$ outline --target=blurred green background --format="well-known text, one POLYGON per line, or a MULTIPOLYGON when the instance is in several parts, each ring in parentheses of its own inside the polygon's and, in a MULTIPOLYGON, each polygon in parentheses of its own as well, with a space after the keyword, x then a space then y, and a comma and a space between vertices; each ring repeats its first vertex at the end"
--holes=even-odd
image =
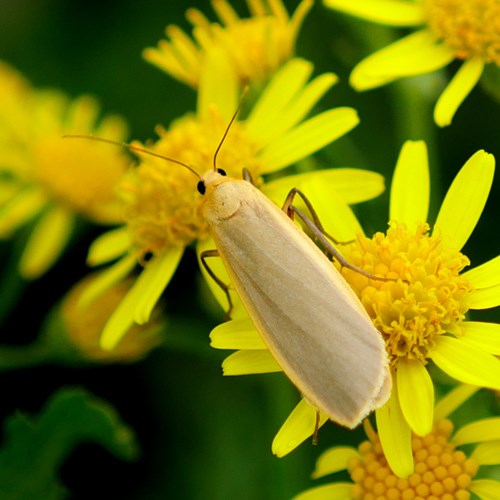
MULTIPOLYGON (((121 462, 95 444, 85 444, 76 450, 62 468, 61 477, 75 499, 101 498, 140 499, 186 498, 193 499, 286 499, 314 483, 308 478, 319 452, 334 444, 357 443, 362 431, 348 432, 331 424, 322 428, 318 447, 305 442, 295 453, 281 460, 271 456, 271 440, 299 397, 282 375, 222 378, 220 364, 226 353, 212 350, 208 344, 208 331, 223 318, 210 316, 202 306, 195 260, 193 252, 187 253, 165 296, 172 339, 142 362, 127 366, 76 368, 46 366, 2 373, 1 420, 17 410, 36 413, 55 390, 65 385, 81 385, 112 404, 137 434, 143 455, 136 463, 121 462)), ((189 30, 183 11, 195 5, 215 20, 209 1, 106 1, 96 5, 82 0, 0 0, 0 58, 12 64, 38 87, 57 87, 73 97, 86 92, 98 97, 104 111, 122 114, 130 123, 132 139, 154 138, 154 125, 165 124, 195 107, 195 92, 142 60, 141 49, 155 45, 170 22, 189 30)), ((480 148, 500 158, 499 109, 494 97, 478 86, 461 107, 451 127, 439 130, 432 122, 432 105, 448 74, 441 73, 358 94, 346 84, 351 67, 375 48, 385 45, 401 33, 357 22, 326 10, 318 1, 306 20, 297 45, 297 54, 315 62, 316 72, 334 71, 342 80, 321 102, 321 107, 352 106, 359 110, 361 125, 318 155, 320 165, 371 168, 386 175, 388 186, 401 144, 408 139, 426 139, 430 150, 432 185, 432 222, 447 187, 463 163, 480 148)), ((2 328, 2 343, 20 344, 34 339, 46 312, 85 271, 86 246, 98 233, 93 231, 44 277, 30 285, 2 328)), ((500 248, 499 182, 497 178, 484 214, 465 250, 474 266, 497 255, 500 248)), ((367 233, 386 229, 388 194, 357 208, 367 233)), ((500 321, 499 311, 485 311, 481 320, 500 321)), ((248 12, 244 1, 231 2, 242 16, 248 12)), ((12 253, 8 242, 1 245, 2 262, 12 253)), ((286 3, 291 13, 298 2, 290 1, 286 3)))

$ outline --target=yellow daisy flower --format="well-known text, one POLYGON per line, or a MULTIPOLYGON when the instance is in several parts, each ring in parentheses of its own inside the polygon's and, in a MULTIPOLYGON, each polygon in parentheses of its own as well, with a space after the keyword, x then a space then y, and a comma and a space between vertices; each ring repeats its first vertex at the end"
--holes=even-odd
POLYGON ((103 350, 100 344, 100 336, 103 328, 110 315, 130 289, 133 283, 131 278, 116 283, 105 291, 99 298, 89 303, 83 308, 80 304, 80 297, 85 291, 100 276, 98 272, 90 275, 81 280, 66 294, 58 308, 54 318, 58 324, 52 323, 45 340, 52 347, 56 355, 63 347, 62 358, 70 361, 81 360, 94 363, 127 363, 136 361, 143 358, 163 341, 163 333, 166 323, 159 310, 155 310, 154 318, 145 325, 132 325, 117 348, 111 351, 103 350), (76 356, 72 357, 73 352, 76 356))
POLYGON ((186 16, 193 26, 193 40, 176 25, 167 26, 166 31, 167 40, 161 40, 156 48, 146 48, 143 54, 145 59, 179 80, 195 88, 199 87, 204 62, 208 51, 216 47, 225 51, 236 71, 238 80, 243 85, 253 82, 263 82, 279 68, 282 64, 293 56, 296 39, 304 18, 313 4, 313 0, 301 0, 291 18, 281 0, 246 0, 251 17, 241 19, 227 0, 212 0, 212 6, 222 24, 210 22, 200 10, 192 8, 186 12, 186 16))
POLYGON ((20 274, 27 279, 35 279, 49 269, 62 253, 71 235, 76 219, 80 216, 95 224, 115 224, 120 221, 119 206, 115 191, 116 184, 129 165, 130 159, 127 154, 90 141, 62 140, 64 134, 95 134, 119 141, 125 140, 126 126, 123 120, 115 116, 108 116, 98 121, 99 107, 95 100, 86 95, 71 101, 60 92, 34 90, 5 64, 0 69, 0 86, 7 88, 6 105, 0 107, 0 238, 8 239, 21 227, 33 221, 30 235, 21 257, 19 267, 20 274))
MULTIPOLYGON (((121 188, 126 226, 102 236, 91 247, 88 260, 91 265, 102 264, 121 257, 103 276, 89 297, 130 272, 138 262, 145 267, 132 289, 112 315, 103 332, 102 345, 111 350, 117 343, 132 321, 141 324, 147 321, 151 310, 170 280, 187 245, 197 242, 198 252, 207 246, 215 248, 208 238, 207 226, 201 215, 202 199, 196 189, 197 178, 187 169, 158 158, 139 153, 140 165, 129 173, 121 188)), ((292 59, 276 73, 244 121, 235 120, 217 158, 217 166, 226 170, 228 175, 240 178, 243 167, 248 168, 258 186, 263 183, 262 175, 273 173, 308 156, 347 132, 359 123, 356 112, 350 108, 330 109, 304 121, 305 116, 337 79, 333 74, 323 74, 308 82, 313 66, 305 60, 292 59)), ((169 130, 158 129, 159 140, 147 146, 151 151, 185 163, 201 173, 212 167, 214 153, 237 106, 237 87, 231 66, 223 55, 212 61, 210 74, 203 76, 196 115, 188 115, 173 123, 169 130)), ((351 187, 350 201, 375 196, 383 190, 382 178, 372 173, 346 169, 304 174, 292 178, 315 184, 330 185, 338 181, 349 193, 351 187)), ((274 193, 283 193, 287 187, 282 180, 274 182, 274 193)))
MULTIPOLYGON (((500 305, 500 256, 465 273, 459 274, 470 262, 460 251, 475 227, 485 204, 493 180, 494 158, 482 150, 473 155, 460 171, 448 192, 431 233, 426 222, 429 198, 429 177, 426 145, 422 142, 407 142, 402 149, 395 172, 391 190, 390 223, 387 234, 378 233, 371 239, 364 236, 356 224, 342 236, 355 242, 340 248, 346 260, 372 274, 389 278, 388 282, 371 280, 351 270, 340 269, 344 276, 357 294, 385 340, 392 370, 393 390, 388 404, 376 411, 378 430, 388 462, 397 476, 406 477, 414 471, 410 443, 412 430, 419 435, 430 433, 434 399, 433 384, 426 367, 431 360, 444 372, 462 382, 500 390, 500 361, 494 356, 500 354, 500 325, 466 320, 465 315, 469 309, 484 309, 500 305)), ((217 348, 241 349, 224 360, 223 369, 226 375, 274 372, 281 370, 249 320, 242 318, 219 326, 211 333, 212 345, 217 348)), ((303 399, 288 418, 273 442, 273 452, 279 456, 285 455, 313 433, 316 425, 316 410, 303 399)), ((321 213, 327 228, 338 215, 336 208, 321 213)), ((321 414, 320 424, 327 422, 328 416, 321 414)))
POLYGON ((391 82, 399 78, 423 74, 441 69, 456 59, 464 61, 462 65, 439 98, 434 110, 434 120, 440 127, 449 125, 457 109, 477 83, 486 64, 500 65, 500 3, 496 0, 417 0, 413 1, 397 0, 323 0, 326 6, 367 20, 390 26, 422 28, 361 61, 351 73, 350 82, 355 89, 361 91, 377 87, 391 82))
POLYGON ((365 429, 368 439, 355 448, 346 446, 332 448, 323 453, 318 460, 312 478, 319 478, 344 470, 348 471, 352 482, 336 482, 312 488, 296 496, 294 500, 316 500, 389 499, 413 499, 422 498, 467 500, 474 494, 481 500, 488 500, 500 498, 500 480, 476 478, 481 472, 481 466, 500 465, 500 417, 488 418, 468 423, 454 432, 454 425, 447 417, 477 390, 475 386, 459 386, 446 396, 436 405, 432 430, 424 436, 412 435, 412 442, 415 472, 405 479, 397 477, 391 470, 384 455, 379 437, 369 423, 365 420, 365 429), (474 445, 473 449, 459 449, 465 445, 474 445))

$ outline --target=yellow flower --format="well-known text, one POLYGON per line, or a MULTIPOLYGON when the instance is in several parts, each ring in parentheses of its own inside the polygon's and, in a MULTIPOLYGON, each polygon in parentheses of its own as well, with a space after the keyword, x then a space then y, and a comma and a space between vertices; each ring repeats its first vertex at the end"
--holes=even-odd
MULTIPOLYGON (((91 302, 84 307, 80 307, 80 298, 90 284, 100 277, 98 272, 88 276, 76 284, 65 296, 58 310, 58 319, 61 325, 48 332, 55 349, 61 349, 61 344, 69 344, 70 350, 75 351, 79 359, 95 363, 133 362, 142 358, 163 341, 162 333, 166 323, 157 310, 154 318, 146 325, 132 325, 117 348, 112 351, 103 350, 100 345, 100 337, 103 327, 114 309, 124 297, 132 285, 132 278, 116 283, 105 291, 98 299, 91 302), (54 331, 62 331, 65 338, 55 335, 54 331)), ((66 355, 67 359, 71 361, 71 357, 66 355)))
POLYGON ((419 31, 413 33, 364 59, 353 70, 350 77, 350 83, 357 90, 365 90, 380 86, 400 78, 432 72, 444 67, 456 59, 464 61, 462 65, 439 98, 434 111, 435 122, 440 126, 446 126, 450 124, 457 109, 476 84, 481 76, 485 65, 490 64, 500 65, 500 3, 496 0, 416 0, 412 2, 401 0, 324 0, 325 6, 368 20, 390 26, 411 27, 424 27, 419 31))
POLYGON ((237 73, 237 77, 242 85, 253 82, 263 82, 279 68, 282 64, 293 56, 295 43, 300 27, 313 2, 312 0, 302 0, 290 19, 282 0, 246 0, 252 17, 240 18, 227 0, 212 0, 212 6, 222 24, 211 23, 200 10, 192 8, 187 11, 186 16, 193 26, 193 40, 177 26, 171 25, 166 27, 167 40, 161 40, 156 48, 148 48, 144 52, 145 59, 179 80, 195 88, 199 86, 203 67, 208 52, 214 48, 219 48, 226 52, 237 73))
POLYGON ((440 401, 436 408, 432 430, 424 436, 413 435, 412 442, 415 472, 405 479, 397 477, 390 469, 384 455, 379 437, 369 423, 365 420, 365 429, 368 439, 359 445, 357 449, 350 447, 336 447, 328 450, 321 455, 317 462, 313 477, 318 478, 344 470, 348 471, 352 482, 340 482, 327 484, 312 488, 296 496, 294 500, 341 500, 362 499, 367 500, 380 498, 387 499, 409 499, 426 498, 449 500, 453 499, 468 500, 473 493, 483 500, 500 498, 500 481, 493 479, 480 479, 476 477, 483 466, 500 465, 500 418, 488 418, 468 423, 455 432, 453 424, 447 417, 458 406, 472 395, 478 388, 470 386, 458 386, 440 401), (461 446, 474 444, 472 451, 468 448, 461 450, 461 446))
MULTIPOLYGON (((151 310, 170 280, 187 245, 197 242, 198 252, 212 244, 208 238, 207 226, 200 214, 202 199, 196 190, 196 177, 184 167, 140 153, 141 164, 129 174, 122 187, 126 226, 104 235, 90 248, 89 261, 91 265, 101 264, 122 257, 103 276, 89 296, 97 294, 110 283, 129 273, 139 261, 145 267, 132 289, 112 315, 103 332, 102 345, 112 349, 132 322, 141 324, 147 322, 151 310)), ((275 172, 308 156, 347 132, 358 123, 357 113, 351 108, 330 109, 304 121, 305 116, 337 79, 331 74, 323 74, 308 83, 313 65, 301 59, 292 59, 276 73, 244 121, 236 120, 231 128, 217 158, 217 166, 226 170, 228 175, 240 178, 243 166, 248 168, 257 184, 263 184, 262 175, 275 172)), ((188 115, 173 123, 169 130, 158 129, 159 141, 147 145, 151 151, 188 164, 201 173, 212 167, 214 153, 237 106, 237 89, 231 66, 222 54, 212 62, 209 75, 204 75, 196 115, 188 115)), ((350 198, 375 196, 383 190, 382 177, 369 173, 358 172, 348 185, 359 189, 350 198)), ((357 171, 328 171, 321 176, 321 184, 338 182, 345 187, 347 178, 357 171)), ((319 174, 311 173, 293 177, 304 182, 317 183, 319 174)), ((287 187, 282 181, 270 184, 280 196, 287 187)))
POLYGON ((34 90, 6 64, 0 67, 0 86, 6 89, 6 102, 0 111, 0 238, 8 238, 22 226, 34 221, 30 235, 19 264, 21 276, 29 280, 41 275, 58 259, 69 239, 78 215, 96 224, 114 224, 120 221, 119 206, 115 191, 116 184, 130 163, 129 157, 122 152, 91 141, 62 139, 65 134, 93 134, 119 141, 124 141, 126 126, 122 119, 114 116, 105 117, 97 123, 99 108, 95 100, 85 95, 72 101, 59 92, 34 90))
MULTIPOLYGON (((385 340, 392 368, 393 390, 388 404, 376 411, 377 425, 387 459, 396 474, 405 477, 412 473, 413 467, 410 444, 411 430, 420 436, 430 433, 434 398, 433 383, 426 368, 431 359, 444 372, 462 382, 500 390, 500 361, 494 356, 500 354, 500 325, 466 320, 467 310, 488 308, 500 305, 500 256, 466 273, 459 274, 470 262, 460 251, 475 227, 486 201, 493 180, 494 158, 482 150, 472 156, 459 173, 448 191, 431 234, 426 223, 429 199, 429 177, 426 145, 422 142, 407 142, 403 148, 397 165, 391 190, 390 225, 387 234, 378 233, 371 239, 364 236, 357 224, 343 233, 343 238, 354 242, 341 248, 345 260, 372 274, 389 278, 388 282, 373 280, 346 268, 341 271, 358 296, 385 340)), ((226 359, 223 364, 224 374, 231 375, 280 371, 280 367, 265 347, 258 333, 248 319, 240 319, 219 326, 211 335, 213 347, 240 350, 226 359)), ((273 453, 284 456, 314 432, 316 421, 316 410, 302 399, 273 441, 273 453)), ((336 208, 321 213, 327 229, 338 214, 336 208)), ((327 415, 321 415, 321 426, 327 419, 327 415)))

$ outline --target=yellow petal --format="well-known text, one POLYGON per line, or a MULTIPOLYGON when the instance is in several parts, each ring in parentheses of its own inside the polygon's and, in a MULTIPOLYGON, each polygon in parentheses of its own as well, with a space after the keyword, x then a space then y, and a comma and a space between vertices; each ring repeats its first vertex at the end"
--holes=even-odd
POLYGON ((499 306, 500 304, 500 284, 486 288, 474 290, 468 295, 467 299, 467 303, 470 309, 487 309, 499 306))
POLYGON ((418 3, 410 3, 406 1, 396 0, 357 0, 353 1, 339 0, 323 0, 325 6, 369 21, 391 26, 415 26, 423 23, 425 19, 423 7, 418 3))
POLYGON ((479 387, 465 384, 460 384, 443 397, 436 405, 434 411, 434 419, 436 423, 448 417, 453 411, 464 403, 468 399, 479 390, 479 387))
POLYGON ((496 285, 500 283, 500 255, 462 274, 462 277, 466 278, 475 288, 485 288, 496 285))
POLYGON ((282 113, 290 104, 305 85, 313 69, 313 64, 301 58, 294 58, 281 67, 275 74, 252 109, 246 121, 246 130, 253 138, 266 144, 268 135, 273 133, 274 125, 280 118, 282 113))
POLYGON ((96 266, 113 260, 125 254, 130 247, 130 236, 126 227, 120 227, 116 229, 108 231, 93 241, 89 249, 87 260, 87 264, 90 266, 96 266))
MULTIPOLYGON (((233 306, 231 313, 231 319, 247 319, 248 315, 238 295, 231 286, 231 281, 223 263, 219 257, 207 258, 207 264, 211 270, 222 282, 230 287, 229 291, 233 306)), ((203 276, 210 289, 223 311, 227 312, 229 306, 226 294, 222 289, 207 272, 201 261, 200 256, 204 251, 216 249, 215 244, 211 238, 197 241, 197 253, 199 265, 203 276)))
POLYGON ((424 141, 407 141, 402 147, 394 173, 391 187, 390 202, 390 211, 389 220, 406 223, 409 228, 415 227, 417 223, 426 222, 428 213, 430 192, 430 186, 427 148, 424 141))
POLYGON ((293 497, 293 500, 333 500, 331 499, 340 500, 352 500, 352 495, 351 493, 353 485, 352 483, 342 482, 337 482, 332 484, 328 484, 309 489, 293 497))
POLYGON ((308 84, 300 91, 296 95, 273 121, 269 121, 269 117, 266 117, 267 121, 264 135, 263 130, 255 130, 255 122, 248 123, 247 130, 253 137, 258 138, 260 146, 266 146, 274 140, 279 137, 299 123, 311 110, 314 106, 333 84, 337 82, 338 78, 333 73, 327 73, 319 76, 308 84))
POLYGON ((282 369, 272 355, 268 350, 246 350, 242 351, 238 351, 232 354, 225 359, 222 364, 223 374, 226 376, 247 375, 252 374, 273 373, 282 371, 282 369))
POLYGON ((279 179, 270 181, 263 186, 262 191, 279 205, 283 203, 291 188, 295 187, 303 191, 305 183, 308 186, 316 184, 325 186, 329 186, 349 205, 369 200, 384 192, 384 177, 376 172, 366 170, 350 168, 335 168, 285 176, 279 179))
POLYGON ((265 164, 265 172, 269 173, 278 170, 294 163, 312 154, 347 133, 359 123, 357 112, 351 108, 342 108, 338 107, 321 113, 307 120, 284 134, 261 151, 260 157, 265 164))
POLYGON ((484 62, 479 59, 468 59, 462 65, 439 98, 434 109, 434 119, 437 125, 441 127, 450 125, 454 115, 460 105, 475 86, 479 80, 483 72, 484 66, 484 62))
MULTIPOLYGON (((305 440, 314 434, 316 426, 317 414, 317 410, 303 399, 302 399, 289 416, 276 435, 272 444, 272 453, 281 458, 289 453, 305 440)), ((319 428, 329 419, 324 414, 320 412, 319 428)))
POLYGON ((480 150, 473 155, 464 165, 457 175, 449 188, 441 207, 433 231, 446 240, 446 245, 459 252, 467 241, 477 223, 485 205, 492 184, 495 167, 495 160, 492 155, 480 150))
POLYGON ((183 252, 183 247, 168 250, 165 254, 155 256, 148 264, 147 268, 143 271, 113 313, 104 328, 100 340, 101 349, 112 350, 124 336, 129 328, 138 319, 143 322, 147 321, 149 314, 172 275, 183 252), (167 262, 170 257, 171 262, 167 262))
POLYGON ((7 238, 19 227, 31 219, 42 210, 47 201, 41 190, 32 189, 23 191, 11 199, 8 203, 1 207, 0 212, 0 238, 7 238))
POLYGON ((203 118, 209 114, 211 109, 215 107, 222 117, 229 121, 231 117, 236 111, 239 98, 238 78, 234 69, 229 60, 226 52, 217 46, 213 46, 207 53, 203 62, 198 93, 197 112, 199 117, 203 118))
POLYGON ((414 361, 404 360, 398 364, 397 377, 397 381, 398 393, 401 409, 405 419, 415 433, 421 436, 431 433, 433 422, 434 392, 433 382, 426 369, 420 361, 414 361))
POLYGON ((500 462, 500 441, 493 441, 489 442, 485 442, 481 443, 475 447, 471 455, 471 458, 475 459, 480 466, 485 465, 498 465, 500 462))
POLYGON ((383 451, 390 467, 395 474, 402 478, 406 478, 414 472, 414 466, 411 443, 411 430, 402 413, 398 397, 397 382, 393 376, 393 390, 388 403, 376 411, 376 419, 378 434, 380 438, 383 451))
POLYGON ((472 443, 479 443, 489 441, 496 441, 500 440, 500 417, 493 417, 484 419, 467 424, 462 427, 456 432, 452 438, 453 443, 459 446, 472 443))
POLYGON ((321 454, 316 463, 315 469, 312 475, 315 479, 320 477, 347 469, 348 462, 353 458, 362 458, 358 451, 358 450, 352 447, 344 446, 337 446, 330 449, 321 454))
POLYGON ((62 254, 72 232, 74 221, 74 215, 68 210, 60 206, 54 206, 47 211, 36 224, 30 235, 26 246, 20 259, 19 268, 21 276, 26 279, 34 279, 39 277, 49 269, 62 254))
POLYGON ((184 247, 171 247, 161 254, 154 257, 147 265, 137 280, 138 288, 143 291, 139 292, 135 305, 134 321, 140 325, 149 321, 150 315, 160 296, 171 279, 175 271, 184 252, 184 247))
POLYGON ((210 344, 213 348, 222 349, 234 349, 263 350, 267 348, 259 333, 250 319, 241 319, 239 320, 234 320, 223 323, 211 331, 210 336, 210 344))
POLYGON ((361 61, 353 70, 350 76, 350 84, 358 91, 368 90, 391 82, 397 79, 431 72, 439 69, 450 63, 455 57, 454 52, 443 44, 436 43, 434 36, 427 30, 422 30, 407 36, 396 42, 378 51, 361 61))
POLYGON ((478 348, 484 351, 494 355, 500 356, 500 324, 495 323, 477 322, 465 322, 461 324, 464 334, 461 340, 472 344, 478 348))
POLYGON ((492 479, 478 479, 473 481, 468 489, 478 497, 482 500, 497 500, 500 496, 500 481, 492 479))
POLYGON ((433 361, 439 368, 452 377, 464 383, 493 389, 500 390, 500 360, 468 343, 462 342, 458 339, 446 336, 439 336, 436 340, 435 348, 431 356, 433 361))
POLYGON ((106 269, 100 272, 98 276, 93 279, 86 287, 80 296, 78 306, 84 309, 90 305, 100 295, 116 283, 127 276, 134 268, 137 264, 136 257, 127 253, 124 257, 106 269))

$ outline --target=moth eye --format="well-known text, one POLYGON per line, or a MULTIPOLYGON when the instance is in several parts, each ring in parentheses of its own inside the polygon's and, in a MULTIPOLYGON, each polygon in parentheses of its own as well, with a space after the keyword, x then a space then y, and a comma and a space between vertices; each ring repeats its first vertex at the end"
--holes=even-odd
POLYGON ((197 189, 200 194, 203 195, 204 195, 206 191, 206 187, 204 182, 203 181, 199 181, 197 185, 197 189))
POLYGON ((218 168, 217 167, 217 171, 220 175, 225 176, 227 175, 225 170, 218 168))

